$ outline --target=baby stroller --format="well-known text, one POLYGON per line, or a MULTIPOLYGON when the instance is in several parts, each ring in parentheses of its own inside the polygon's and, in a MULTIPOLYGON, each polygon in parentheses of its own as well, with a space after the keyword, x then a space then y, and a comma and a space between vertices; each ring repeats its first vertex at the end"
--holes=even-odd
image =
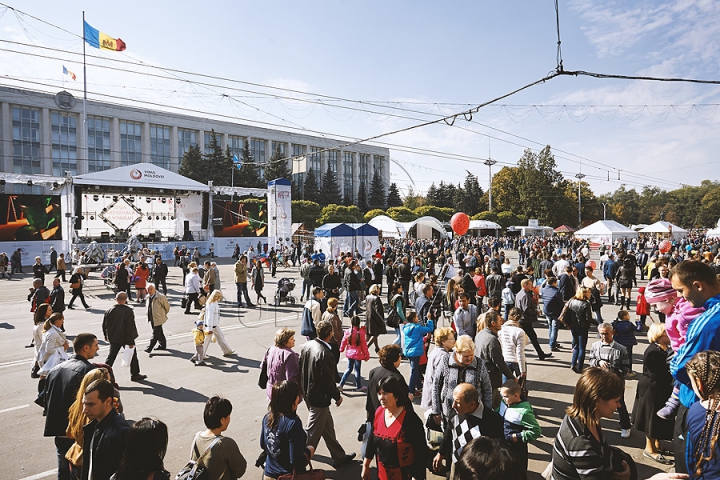
POLYGON ((287 304, 294 305, 296 302, 296 298, 289 293, 295 288, 295 284, 293 280, 289 278, 282 278, 277 282, 278 286, 274 298, 274 305, 278 307, 283 300, 287 304))
POLYGON ((101 276, 103 280, 105 288, 113 291, 113 293, 117 293, 118 291, 117 285, 115 283, 115 278, 116 269, 115 265, 108 266, 102 271, 101 276))

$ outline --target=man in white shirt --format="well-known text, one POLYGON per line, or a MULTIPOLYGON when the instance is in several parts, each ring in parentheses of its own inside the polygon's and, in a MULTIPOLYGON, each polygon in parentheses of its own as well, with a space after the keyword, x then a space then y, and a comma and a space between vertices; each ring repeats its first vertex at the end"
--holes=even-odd
POLYGON ((464 291, 458 295, 459 306, 455 311, 453 315, 453 319, 457 332, 457 336, 468 335, 472 338, 475 338, 476 330, 477 329, 476 324, 478 313, 477 306, 469 303, 469 297, 464 291))

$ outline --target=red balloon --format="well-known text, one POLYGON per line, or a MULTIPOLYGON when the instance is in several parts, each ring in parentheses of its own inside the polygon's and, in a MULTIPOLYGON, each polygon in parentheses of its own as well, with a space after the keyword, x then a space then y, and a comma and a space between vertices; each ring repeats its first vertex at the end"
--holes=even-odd
POLYGON ((468 230, 470 221, 469 216, 462 212, 456 212, 452 217, 450 221, 450 225, 454 232, 458 235, 464 235, 468 230))
POLYGON ((667 240, 664 240, 659 243, 658 248, 660 252, 664 254, 670 251, 672 247, 671 243, 667 240))
POLYGON ((585 264, 590 267, 594 270, 596 269, 596 262, 592 260, 589 261, 585 264))

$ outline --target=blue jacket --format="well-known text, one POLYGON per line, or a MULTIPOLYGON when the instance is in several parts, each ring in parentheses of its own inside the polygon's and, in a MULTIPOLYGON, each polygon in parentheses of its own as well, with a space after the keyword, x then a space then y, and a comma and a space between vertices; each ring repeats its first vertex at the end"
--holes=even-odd
POLYGON ((720 351, 720 294, 707 300, 703 306, 707 310, 691 322, 686 335, 686 342, 678 351, 670 363, 670 371, 677 381, 681 383, 679 398, 686 408, 690 408, 697 400, 684 365, 697 353, 708 350, 720 351))
POLYGON ((557 319, 560 315, 564 306, 564 300, 561 292, 557 287, 546 284, 541 290, 541 296, 543 300, 544 312, 547 317, 557 319))
POLYGON ((402 329, 405 341, 404 344, 404 355, 407 357, 420 357, 424 353, 423 338, 424 335, 433 331, 434 329, 434 323, 432 320, 428 320, 427 325, 422 325, 419 323, 408 323, 403 325, 402 329))
POLYGON ((610 279, 614 280, 618 269, 619 269, 617 262, 613 260, 607 260, 603 266, 603 274, 606 279, 610 279))
POLYGON ((616 319, 612 324, 614 331, 614 340, 621 345, 627 347, 631 347, 638 344, 635 334, 635 326, 628 320, 624 320, 616 319))
POLYGON ((264 475, 276 478, 284 474, 292 474, 294 469, 298 472, 304 472, 308 461, 306 455, 310 455, 306 447, 307 435, 297 414, 290 416, 281 415, 275 429, 271 430, 267 427, 267 415, 263 418, 260 440, 260 446, 267 454, 265 465, 264 475))

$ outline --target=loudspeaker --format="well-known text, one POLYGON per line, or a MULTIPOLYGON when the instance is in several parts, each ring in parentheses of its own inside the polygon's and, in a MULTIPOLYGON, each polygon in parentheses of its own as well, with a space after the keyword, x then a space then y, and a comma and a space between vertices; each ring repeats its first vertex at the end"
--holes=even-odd
POLYGON ((75 204, 75 212, 76 218, 74 226, 74 230, 82 230, 82 214, 83 210, 82 207, 82 203, 83 187, 76 185, 74 186, 75 204))
POLYGON ((185 220, 183 224, 184 234, 185 235, 187 235, 190 231, 190 226, 189 221, 185 220))
POLYGON ((110 233, 108 232, 101 232, 100 239, 101 242, 104 243, 109 243, 110 241, 110 233))
POLYGON ((202 217, 201 222, 201 229, 208 229, 209 215, 209 193, 203 193, 202 217))

